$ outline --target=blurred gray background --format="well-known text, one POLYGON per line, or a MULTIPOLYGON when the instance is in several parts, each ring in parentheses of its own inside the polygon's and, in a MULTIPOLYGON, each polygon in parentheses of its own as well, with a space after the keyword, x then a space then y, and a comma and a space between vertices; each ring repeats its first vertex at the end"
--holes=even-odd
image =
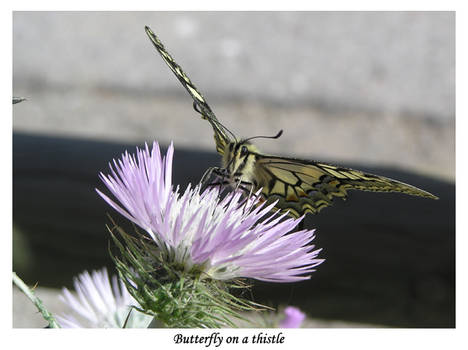
MULTIPOLYGON (((138 144, 157 139, 162 145, 174 140, 176 149, 181 148, 204 151, 215 151, 211 127, 193 111, 191 98, 159 56, 146 36, 144 26, 149 25, 204 95, 221 122, 239 136, 272 135, 284 128, 284 135, 279 140, 258 140, 258 145, 266 152, 338 163, 355 163, 399 169, 450 182, 455 182, 455 14, 451 12, 102 12, 13 12, 13 95, 29 99, 13 107, 13 131, 17 134, 138 144)), ((15 290, 13 326, 18 327, 42 326, 44 322, 35 313, 36 321, 31 318, 34 308, 15 290)), ((56 290, 38 289, 45 300, 56 300, 56 290)), ((15 245, 22 246, 18 238, 15 245)))
POLYGON ((29 102, 16 106, 13 122, 15 131, 137 142, 157 139, 164 144, 173 139, 175 145, 213 150, 212 130, 192 109, 191 99, 153 48, 142 28, 148 24, 159 36, 174 57, 205 96, 220 120, 238 136, 274 134, 281 128, 286 132, 279 140, 258 141, 264 151, 313 159, 357 161, 372 164, 389 165, 449 179, 455 177, 455 14, 448 12, 141 12, 108 13, 15 12, 13 18, 13 94, 28 98, 29 102))

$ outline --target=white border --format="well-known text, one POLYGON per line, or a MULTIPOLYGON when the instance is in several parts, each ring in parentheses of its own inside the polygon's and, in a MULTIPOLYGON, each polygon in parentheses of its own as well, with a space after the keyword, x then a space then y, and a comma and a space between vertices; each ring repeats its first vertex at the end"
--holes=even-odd
MULTIPOLYGON (((11 229, 12 225, 11 206, 11 132, 12 128, 11 115, 12 10, 196 10, 397 10, 456 10, 457 39, 456 44, 457 56, 457 115, 456 124, 457 146, 457 180, 463 180, 466 175, 466 162, 465 147, 467 110, 465 101, 466 97, 466 63, 468 59, 466 52, 467 15, 461 1, 394 1, 390 2, 364 1, 344 1, 306 3, 301 1, 286 1, 271 3, 266 8, 261 2, 238 0, 227 5, 220 1, 168 1, 164 2, 146 1, 127 1, 117 0, 110 2, 84 1, 74 2, 44 1, 28 1, 2 2, 2 10, 0 18, 2 45, 7 50, 2 55, 1 73, 2 98, 2 121, 1 134, 3 156, 2 183, 2 196, 4 207, 2 211, 4 227, 2 234, 4 252, 1 253, 3 272, 2 300, 6 300, 10 307, 5 309, 2 315, 2 328, 9 335, 9 339, 3 338, 3 344, 14 344, 15 348, 42 349, 70 349, 95 348, 105 346, 109 349, 152 349, 187 348, 200 349, 205 347, 201 345, 177 346, 173 344, 172 337, 177 330, 25 330, 11 329, 11 229)), ((308 329, 283 331, 286 335, 288 348, 345 349, 459 349, 467 331, 466 312, 466 297, 468 296, 466 284, 466 251, 468 235, 465 221, 466 213, 465 208, 466 186, 464 181, 457 181, 457 279, 457 330, 426 329, 422 330, 370 329, 308 329)), ((220 330, 225 334, 254 334, 256 330, 220 330)), ((182 330, 186 333, 209 334, 214 330, 182 330)), ((243 348, 255 348, 251 345, 243 348)))

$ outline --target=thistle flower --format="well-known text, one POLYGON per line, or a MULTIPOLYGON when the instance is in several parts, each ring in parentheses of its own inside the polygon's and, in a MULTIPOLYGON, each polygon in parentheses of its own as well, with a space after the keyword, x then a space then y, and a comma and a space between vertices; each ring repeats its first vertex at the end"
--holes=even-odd
POLYGON ((65 328, 121 328, 124 326, 127 328, 146 328, 153 318, 138 311, 132 308, 132 306, 139 306, 135 299, 130 295, 122 281, 113 276, 110 281, 106 268, 90 273, 86 271, 82 273, 74 279, 74 285, 77 296, 74 296, 67 288, 63 288, 62 294, 59 298, 69 307, 70 312, 57 318, 60 325, 65 328))
POLYGON ((254 195, 244 200, 240 192, 232 192, 223 199, 219 198, 219 188, 213 188, 201 192, 199 187, 186 189, 183 195, 179 195, 179 188, 173 189, 171 180, 172 172, 173 144, 169 146, 166 157, 161 156, 159 145, 155 142, 150 152, 148 145, 143 149, 137 149, 136 156, 125 153, 121 159, 110 165, 111 174, 106 176, 101 172, 100 177, 120 205, 98 190, 99 195, 119 213, 145 230, 158 247, 167 260, 187 272, 196 271, 215 280, 229 280, 240 277, 245 277, 274 282, 290 282, 308 279, 314 267, 324 261, 316 258, 320 250, 313 250, 314 246, 308 244, 314 239, 314 231, 305 230, 292 232, 301 220, 270 213, 275 203, 266 206, 254 195))
POLYGON ((305 319, 305 315, 301 310, 297 308, 292 306, 287 306, 284 311, 285 317, 280 323, 278 328, 299 328, 304 320, 305 319))

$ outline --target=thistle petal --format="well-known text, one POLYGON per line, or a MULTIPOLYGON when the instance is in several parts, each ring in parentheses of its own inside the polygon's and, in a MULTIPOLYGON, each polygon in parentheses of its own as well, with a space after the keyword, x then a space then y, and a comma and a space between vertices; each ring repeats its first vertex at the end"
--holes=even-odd
POLYGON ((195 264, 204 268, 203 272, 214 279, 226 280, 241 277, 249 277, 264 281, 291 282, 310 278, 310 273, 324 260, 316 259, 320 250, 314 250, 311 242, 314 238, 314 231, 307 230, 292 232, 303 218, 295 219, 287 218, 286 214, 269 213, 276 203, 267 204, 260 203, 259 192, 245 199, 242 192, 234 191, 223 198, 219 198, 220 193, 217 187, 200 192, 200 187, 188 187, 182 196, 172 189, 172 175, 173 143, 169 146, 166 156, 162 157, 158 143, 154 141, 151 152, 146 144, 144 150, 137 149, 137 156, 125 153, 120 160, 112 163, 109 175, 100 174, 103 182, 116 199, 116 202, 100 191, 96 191, 111 207, 146 231, 162 251, 170 250, 170 256, 186 271, 190 271, 195 264))

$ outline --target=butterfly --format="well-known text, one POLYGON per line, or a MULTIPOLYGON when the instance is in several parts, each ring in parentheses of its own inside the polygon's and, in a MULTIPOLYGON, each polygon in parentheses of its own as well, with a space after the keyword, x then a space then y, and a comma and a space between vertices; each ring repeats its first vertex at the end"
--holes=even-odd
POLYGON ((348 190, 356 190, 380 192, 399 192, 411 195, 434 199, 439 199, 432 194, 408 184, 385 177, 322 162, 262 154, 250 140, 257 138, 270 138, 275 139, 281 136, 282 130, 276 136, 259 136, 243 139, 239 139, 229 130, 221 124, 201 93, 165 48, 163 44, 150 28, 146 25, 145 30, 152 43, 163 59, 193 99, 193 108, 206 120, 210 123, 214 131, 214 138, 217 152, 222 156, 222 168, 210 168, 203 178, 214 174, 223 179, 222 184, 230 184, 250 192, 260 190, 262 199, 269 202, 277 201, 275 208, 281 211, 287 211, 290 216, 297 218, 307 213, 316 214, 324 208, 331 205, 335 197, 346 199, 348 190))

